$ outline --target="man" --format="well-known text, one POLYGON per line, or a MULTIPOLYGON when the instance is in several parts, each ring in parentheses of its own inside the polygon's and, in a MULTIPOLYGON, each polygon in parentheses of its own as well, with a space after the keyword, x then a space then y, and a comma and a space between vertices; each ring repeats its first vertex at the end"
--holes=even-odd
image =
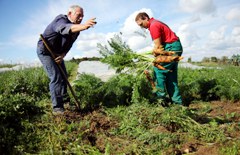
MULTIPOLYGON (((164 23, 153 18, 149 18, 148 14, 144 12, 140 12, 142 13, 138 13, 135 19, 136 23, 141 27, 149 30, 151 36, 154 43, 153 55, 156 56, 163 53, 166 55, 175 55, 181 56, 182 52, 182 47, 181 43, 179 39, 173 31, 165 24, 164 23)), ((178 62, 174 61, 175 62, 167 63, 160 63, 160 65, 167 69, 166 70, 162 70, 154 66, 154 74, 155 80, 157 84, 156 87, 158 91, 156 93, 157 97, 162 99, 166 102, 166 92, 167 92, 170 98, 172 103, 177 104, 182 104, 182 98, 179 91, 177 77, 178 66, 178 62)))
POLYGON ((69 51, 75 41, 79 35, 81 30, 83 31, 91 27, 96 24, 95 18, 87 20, 84 24, 80 24, 84 16, 83 8, 77 5, 74 5, 69 8, 67 15, 63 15, 61 14, 56 17, 46 28, 42 35, 55 55, 55 59, 52 58, 50 53, 45 46, 41 39, 38 41, 37 52, 39 58, 50 80, 49 86, 51 97, 52 102, 53 112, 60 113, 64 113, 64 102, 66 102, 64 98, 67 96, 67 83, 58 67, 59 64, 64 71, 66 76, 67 74, 65 65, 63 60, 65 56, 69 51))

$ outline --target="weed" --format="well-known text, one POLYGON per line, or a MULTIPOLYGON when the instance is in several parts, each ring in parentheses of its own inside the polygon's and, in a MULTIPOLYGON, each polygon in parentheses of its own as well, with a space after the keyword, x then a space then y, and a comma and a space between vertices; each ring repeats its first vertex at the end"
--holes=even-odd
POLYGON ((239 155, 240 153, 240 141, 239 140, 235 142, 229 142, 231 143, 228 142, 227 146, 225 146, 220 148, 220 153, 223 155, 239 155))

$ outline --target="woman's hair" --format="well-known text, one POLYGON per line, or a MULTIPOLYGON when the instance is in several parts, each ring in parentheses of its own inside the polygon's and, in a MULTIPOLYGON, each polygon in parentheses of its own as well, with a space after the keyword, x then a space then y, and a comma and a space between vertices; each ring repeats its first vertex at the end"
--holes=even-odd
POLYGON ((73 5, 69 7, 68 12, 69 13, 70 12, 74 14, 77 8, 80 8, 82 11, 82 7, 81 7, 78 5, 73 5))
POLYGON ((149 19, 149 15, 145 12, 142 12, 138 13, 135 19, 135 21, 136 21, 141 18, 143 20, 147 18, 148 19, 149 19))

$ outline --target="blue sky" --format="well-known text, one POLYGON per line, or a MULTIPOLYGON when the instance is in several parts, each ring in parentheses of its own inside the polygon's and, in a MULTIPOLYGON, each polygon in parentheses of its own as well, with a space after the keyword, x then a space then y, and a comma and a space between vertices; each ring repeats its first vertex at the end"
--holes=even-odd
POLYGON ((215 56, 219 58, 226 56, 230 57, 234 54, 240 54, 240 0, 173 0, 169 1, 163 0, 93 0, 89 1, 83 0, 0 0, 0 15, 1 19, 0 32, 0 63, 34 63, 39 62, 36 53, 36 46, 39 36, 44 30, 47 25, 59 14, 66 14, 68 7, 73 4, 77 4, 83 7, 85 16, 83 22, 92 17, 96 17, 98 22, 95 27, 82 32, 65 59, 84 57, 99 56, 97 43, 106 44, 109 39, 115 34, 121 33, 124 40, 135 52, 140 52, 152 49, 153 44, 148 31, 144 31, 137 26, 134 20, 137 13, 141 11, 147 12, 150 16, 165 22, 181 39, 184 49, 184 61, 190 57, 195 61, 200 61, 204 57, 208 57, 215 56), (145 33, 146 37, 142 36, 135 32, 145 33))

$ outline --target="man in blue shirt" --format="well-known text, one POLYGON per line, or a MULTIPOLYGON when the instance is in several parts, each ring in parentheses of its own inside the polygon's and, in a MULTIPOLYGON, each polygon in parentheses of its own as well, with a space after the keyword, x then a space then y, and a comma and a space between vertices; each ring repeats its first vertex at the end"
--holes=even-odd
POLYGON ((37 49, 37 53, 40 60, 50 80, 49 86, 51 97, 52 102, 53 112, 62 113, 64 112, 64 104, 65 100, 64 99, 67 95, 67 83, 58 67, 59 64, 64 71, 66 76, 67 73, 63 58, 64 58, 71 48, 73 44, 79 35, 81 30, 83 31, 91 27, 96 24, 95 18, 88 19, 84 24, 80 24, 84 16, 83 8, 77 5, 74 5, 69 8, 67 15, 63 15, 61 14, 56 17, 46 28, 42 35, 47 41, 49 46, 55 55, 55 59, 52 58, 50 53, 44 45, 43 41, 39 38, 37 49))

